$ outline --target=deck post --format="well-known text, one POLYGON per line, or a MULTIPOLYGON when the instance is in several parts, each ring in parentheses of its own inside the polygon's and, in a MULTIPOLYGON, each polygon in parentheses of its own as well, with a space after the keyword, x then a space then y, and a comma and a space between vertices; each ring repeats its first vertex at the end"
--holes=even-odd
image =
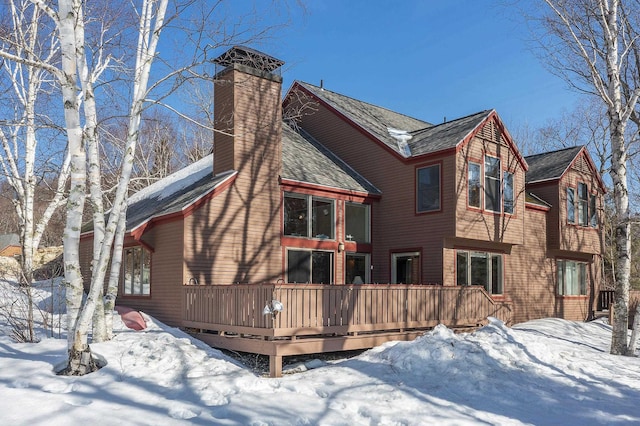
POLYGON ((273 378, 277 378, 282 377, 282 356, 280 355, 269 355, 270 373, 270 377, 273 378))

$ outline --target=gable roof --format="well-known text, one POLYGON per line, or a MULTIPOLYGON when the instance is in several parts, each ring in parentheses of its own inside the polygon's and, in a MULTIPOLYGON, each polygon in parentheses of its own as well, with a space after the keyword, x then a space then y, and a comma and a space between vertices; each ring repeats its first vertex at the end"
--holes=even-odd
MULTIPOLYGON (((411 158, 436 153, 450 149, 456 149, 470 139, 489 119, 494 118, 506 134, 504 127, 495 110, 484 110, 477 113, 436 125, 343 95, 304 82, 296 81, 288 93, 294 92, 298 87, 337 113, 357 128, 379 141, 390 150, 404 158, 411 158), (405 151, 403 145, 407 147, 409 151, 405 151)), ((527 164, 509 137, 506 138, 526 171, 527 164)))
POLYGON ((562 149, 524 157, 529 165, 529 169, 526 175, 526 183, 536 183, 549 180, 556 180, 561 178, 584 147, 581 145, 562 149))
MULTIPOLYGON (((213 153, 198 161, 146 187, 132 195, 128 199, 126 232, 133 232, 153 219, 164 216, 181 212, 225 182, 235 176, 235 171, 222 173, 217 176, 213 176, 213 153)), ((92 221, 83 226, 82 233, 93 232, 92 221)))
POLYGON ((333 153, 301 129, 295 130, 288 125, 283 123, 282 142, 282 177, 286 179, 349 191, 353 191, 379 195, 382 192, 333 153))
MULTIPOLYGON (((160 180, 130 196, 128 200, 126 232, 133 233, 154 219, 182 212, 235 176, 238 172, 234 171, 213 175, 213 153, 202 159, 160 180)), ((304 182, 336 189, 378 195, 382 193, 373 185, 326 148, 302 131, 296 131, 283 122, 282 144, 283 178, 299 182, 304 182)), ((93 225, 90 223, 83 227, 83 232, 91 232, 93 225)))
MULTIPOLYGON (((180 181, 186 185, 180 187, 176 190, 172 191, 169 184, 166 191, 152 192, 139 197, 137 192, 128 204, 127 211, 127 222, 126 231, 131 232, 155 218, 177 213, 181 212, 237 174, 234 170, 214 176, 211 168, 207 174, 191 181, 187 176, 180 181)), ((153 184, 167 184, 164 180, 172 177, 172 175, 153 184)), ((212 159, 212 154, 204 158, 207 159, 212 159)))
POLYGON ((0 235, 0 250, 3 250, 8 247, 13 246, 20 246, 20 238, 18 234, 13 233, 11 234, 4 234, 0 235))
POLYGON ((379 140, 392 150, 401 155, 402 154, 398 146, 397 139, 390 135, 389 129, 396 129, 408 132, 414 132, 432 126, 430 123, 402 114, 334 92, 304 82, 296 81, 291 88, 290 93, 299 87, 330 107, 346 118, 351 122, 379 140))
POLYGON ((411 149, 412 155, 416 156, 424 154, 433 153, 448 149, 454 148, 477 128, 495 112, 492 110, 485 110, 477 113, 423 129, 413 133, 412 138, 409 142, 411 149))

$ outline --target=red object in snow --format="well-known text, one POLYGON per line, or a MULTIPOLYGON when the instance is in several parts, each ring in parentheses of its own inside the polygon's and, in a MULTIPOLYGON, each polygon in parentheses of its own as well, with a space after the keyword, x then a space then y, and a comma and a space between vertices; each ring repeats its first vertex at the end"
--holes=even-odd
POLYGON ((124 306, 116 306, 115 309, 121 317, 124 324, 129 328, 135 330, 144 330, 146 327, 146 323, 140 312, 124 306))

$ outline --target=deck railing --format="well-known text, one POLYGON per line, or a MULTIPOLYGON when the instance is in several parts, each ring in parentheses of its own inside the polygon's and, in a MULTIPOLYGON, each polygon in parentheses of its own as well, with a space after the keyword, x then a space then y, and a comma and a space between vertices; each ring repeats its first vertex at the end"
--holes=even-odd
POLYGON ((342 335, 369 332, 400 331, 432 327, 440 323, 450 326, 469 326, 479 324, 489 316, 494 316, 508 323, 512 319, 509 305, 496 302, 480 286, 458 287, 416 285, 361 285, 261 284, 257 285, 184 285, 183 290, 183 326, 226 333, 233 333, 272 337, 287 337, 336 334, 342 335), (264 313, 265 306, 270 305, 273 299, 283 304, 283 310, 274 315, 264 313))

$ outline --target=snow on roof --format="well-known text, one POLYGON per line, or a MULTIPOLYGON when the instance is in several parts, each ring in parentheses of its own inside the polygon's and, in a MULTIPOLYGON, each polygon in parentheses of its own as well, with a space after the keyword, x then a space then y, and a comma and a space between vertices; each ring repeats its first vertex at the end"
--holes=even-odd
POLYGON ((208 174, 212 174, 213 168, 213 153, 194 163, 154 183, 130 196, 128 202, 129 206, 146 198, 154 198, 161 200, 174 194, 188 187, 199 180, 203 178, 208 174))

